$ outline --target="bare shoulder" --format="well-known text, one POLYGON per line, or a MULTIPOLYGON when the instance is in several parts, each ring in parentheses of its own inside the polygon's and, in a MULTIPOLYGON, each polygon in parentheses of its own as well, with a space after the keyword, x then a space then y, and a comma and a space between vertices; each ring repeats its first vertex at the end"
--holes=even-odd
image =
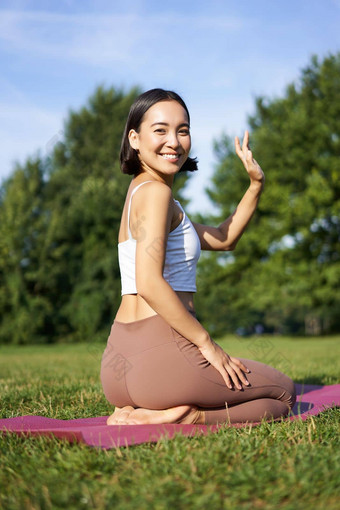
POLYGON ((139 194, 141 193, 147 195, 145 194, 156 193, 167 193, 171 196, 172 192, 171 188, 164 183, 159 181, 144 181, 146 185, 141 186, 139 190, 139 194))
POLYGON ((151 204, 155 208, 164 207, 168 207, 172 196, 172 191, 170 187, 165 184, 161 182, 156 181, 152 181, 140 187, 134 197, 135 204, 138 210, 141 208, 143 209, 148 208, 151 204))

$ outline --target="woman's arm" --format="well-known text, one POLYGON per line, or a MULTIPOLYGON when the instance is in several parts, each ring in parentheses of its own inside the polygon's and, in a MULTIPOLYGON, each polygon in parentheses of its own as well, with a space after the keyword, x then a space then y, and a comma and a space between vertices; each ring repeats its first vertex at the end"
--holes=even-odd
POLYGON ((238 388, 240 381, 247 385, 247 381, 242 371, 248 370, 237 358, 231 358, 211 338, 209 334, 203 327, 187 310, 175 292, 163 277, 163 273, 167 240, 171 225, 173 206, 173 201, 171 189, 163 183, 155 182, 142 188, 134 198, 135 224, 140 225, 138 233, 134 236, 137 240, 136 251, 136 284, 137 292, 168 324, 198 347, 206 359, 220 372, 226 383, 231 388, 230 378, 238 388))
POLYGON ((234 249, 237 243, 251 219, 256 209, 264 184, 265 179, 263 172, 258 164, 252 157, 252 153, 249 148, 249 134, 246 130, 241 150, 239 139, 236 136, 235 141, 236 152, 242 161, 250 177, 250 185, 233 214, 217 227, 213 227, 192 222, 200 239, 202 250, 221 251, 229 251, 234 249))
POLYGON ((144 187, 135 195, 133 204, 137 217, 134 223, 140 225, 137 237, 136 256, 136 286, 138 294, 171 326, 175 328, 178 332, 200 347, 206 344, 211 339, 208 333, 201 325, 187 310, 173 289, 163 277, 165 255, 168 235, 170 231, 173 211, 173 199, 171 189, 165 184, 158 182, 153 182, 144 187))

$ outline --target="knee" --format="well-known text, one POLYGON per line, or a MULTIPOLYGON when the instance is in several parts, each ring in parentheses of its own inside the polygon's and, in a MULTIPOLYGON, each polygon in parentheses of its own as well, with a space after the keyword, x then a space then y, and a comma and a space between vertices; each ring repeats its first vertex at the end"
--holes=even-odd
POLYGON ((291 409, 295 406, 297 396, 296 395, 296 390, 295 385, 293 380, 288 377, 287 378, 287 382, 285 386, 284 402, 288 404, 290 410, 291 409))

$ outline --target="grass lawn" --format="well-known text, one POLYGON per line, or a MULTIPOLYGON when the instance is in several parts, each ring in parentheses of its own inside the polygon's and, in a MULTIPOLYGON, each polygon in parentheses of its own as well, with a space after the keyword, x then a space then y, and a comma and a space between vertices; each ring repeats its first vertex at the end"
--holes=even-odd
MULTIPOLYGON (((187 438, 179 436, 172 440, 104 451, 81 444, 70 444, 65 441, 47 437, 25 438, 0 434, 0 508, 7 509, 128 509, 274 509, 338 509, 340 497, 339 483, 340 477, 339 408, 333 408, 316 417, 311 417, 303 422, 262 423, 259 427, 238 429, 225 427, 208 437, 187 438)), ((26 414, 33 414, 63 419, 109 415, 113 410, 102 394, 99 376, 100 362, 104 344, 60 344, 41 346, 0 346, 0 417, 4 418, 26 414)), ((306 338, 290 338, 256 337, 243 339, 229 336, 218 341, 230 355, 254 359, 273 365, 300 383, 321 384, 339 384, 340 364, 340 337, 306 338)))

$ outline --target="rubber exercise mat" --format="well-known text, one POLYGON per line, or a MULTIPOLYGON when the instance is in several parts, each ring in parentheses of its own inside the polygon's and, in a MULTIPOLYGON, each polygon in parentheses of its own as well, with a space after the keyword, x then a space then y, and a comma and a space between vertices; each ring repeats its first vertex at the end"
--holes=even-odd
MULTIPOLYGON (((62 420, 32 415, 26 415, 12 418, 0 419, 0 431, 7 433, 15 433, 21 435, 40 435, 53 436, 66 439, 71 442, 82 442, 88 445, 105 449, 151 442, 155 442, 164 437, 170 439, 179 433, 186 436, 205 435, 217 431, 221 425, 188 425, 174 424, 152 425, 120 425, 106 426, 107 416, 69 420, 62 420)), ((295 384, 297 393, 297 400, 290 416, 286 420, 305 419, 309 416, 318 414, 331 406, 340 406, 340 384, 327 386, 307 385, 295 384)), ((235 423, 228 426, 241 427, 245 424, 235 423)), ((251 423, 255 427, 259 422, 251 423)))

